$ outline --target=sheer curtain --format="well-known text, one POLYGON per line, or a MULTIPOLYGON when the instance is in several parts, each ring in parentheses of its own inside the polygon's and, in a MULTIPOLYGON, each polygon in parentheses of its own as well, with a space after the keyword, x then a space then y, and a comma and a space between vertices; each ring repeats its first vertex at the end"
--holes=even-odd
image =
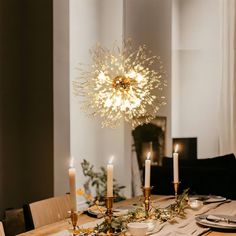
POLYGON ((221 8, 221 61, 221 84, 220 93, 219 126, 219 151, 221 155, 233 152, 236 156, 236 93, 235 95, 236 87, 236 82, 235 43, 235 0, 220 0, 221 8))

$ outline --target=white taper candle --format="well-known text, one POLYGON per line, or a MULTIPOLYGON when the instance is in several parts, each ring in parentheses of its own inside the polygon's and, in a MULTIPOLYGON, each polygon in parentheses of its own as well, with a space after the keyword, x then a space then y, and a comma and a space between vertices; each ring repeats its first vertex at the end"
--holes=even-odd
POLYGON ((112 163, 113 160, 113 156, 112 156, 108 164, 107 165, 107 197, 113 197, 113 169, 114 167, 112 163))
POLYGON ((76 194, 76 170, 73 165, 73 161, 74 161, 72 157, 69 170, 69 180, 70 194, 71 206, 71 210, 75 212, 76 211, 77 211, 76 194))
POLYGON ((179 160, 178 155, 178 143, 175 147, 175 150, 173 154, 173 179, 174 177, 173 181, 174 183, 178 183, 179 181, 179 163, 178 158, 179 160))
POLYGON ((150 152, 148 152, 147 157, 147 159, 145 161, 145 183, 144 187, 150 187, 150 177, 151 167, 150 152))

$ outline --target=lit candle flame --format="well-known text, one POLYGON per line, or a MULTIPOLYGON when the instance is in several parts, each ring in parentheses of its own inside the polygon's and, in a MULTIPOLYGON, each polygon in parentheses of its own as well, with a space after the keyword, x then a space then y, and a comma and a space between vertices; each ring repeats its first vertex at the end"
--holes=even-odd
POLYGON ((72 168, 74 167, 74 157, 71 157, 69 167, 72 168))
POLYGON ((114 156, 111 156, 110 160, 109 160, 108 164, 112 164, 113 162, 114 156))
POLYGON ((151 152, 148 152, 147 155, 147 160, 150 160, 151 158, 151 152))
POLYGON ((179 147, 178 143, 176 146, 175 144, 175 148, 174 152, 177 153, 179 148, 179 147))

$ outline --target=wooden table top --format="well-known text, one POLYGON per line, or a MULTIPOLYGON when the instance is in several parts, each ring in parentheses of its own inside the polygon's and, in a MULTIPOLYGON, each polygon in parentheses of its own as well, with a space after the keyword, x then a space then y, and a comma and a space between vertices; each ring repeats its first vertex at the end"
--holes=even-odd
MULTIPOLYGON (((70 228, 69 219, 65 220, 64 220, 48 225, 20 234, 17 236, 43 236, 53 234, 67 229, 70 228)), ((79 219, 78 224, 80 225, 94 221, 97 219, 87 216, 89 215, 83 214, 79 216, 79 219)), ((213 231, 204 235, 213 236, 236 236, 236 232, 219 232, 213 231)), ((128 199, 124 201, 117 203, 113 204, 116 206, 123 206, 133 204, 139 201, 139 198, 135 198, 131 199, 128 199)), ((152 199, 160 199, 160 200, 165 198, 162 196, 152 196, 152 199)))

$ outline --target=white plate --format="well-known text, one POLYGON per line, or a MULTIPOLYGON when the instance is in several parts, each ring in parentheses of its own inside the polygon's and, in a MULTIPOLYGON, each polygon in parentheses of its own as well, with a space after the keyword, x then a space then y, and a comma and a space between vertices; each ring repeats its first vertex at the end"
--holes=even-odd
POLYGON ((221 196, 209 196, 209 198, 202 202, 205 204, 212 203, 214 203, 226 201, 226 198, 221 196))
POLYGON ((226 201, 227 199, 225 197, 214 195, 190 195, 189 198, 191 200, 198 200, 203 201, 204 204, 214 203, 226 201))
MULTIPOLYGON (((195 218, 197 223, 201 224, 201 225, 213 228, 220 229, 227 229, 236 230, 236 223, 228 223, 220 221, 221 222, 215 222, 207 220, 207 216, 209 215, 200 215, 195 218)), ((235 216, 219 215, 213 215, 215 216, 223 218, 227 218, 232 220, 236 220, 236 218, 235 216)))

